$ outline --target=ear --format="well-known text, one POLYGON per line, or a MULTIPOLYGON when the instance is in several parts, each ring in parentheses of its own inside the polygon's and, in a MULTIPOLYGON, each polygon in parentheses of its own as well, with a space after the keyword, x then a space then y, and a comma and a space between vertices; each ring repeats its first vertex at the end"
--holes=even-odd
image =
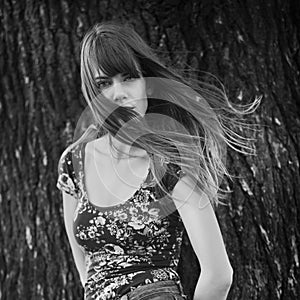
POLYGON ((153 89, 150 87, 149 86, 146 90, 146 92, 147 96, 151 96, 153 92, 153 89))

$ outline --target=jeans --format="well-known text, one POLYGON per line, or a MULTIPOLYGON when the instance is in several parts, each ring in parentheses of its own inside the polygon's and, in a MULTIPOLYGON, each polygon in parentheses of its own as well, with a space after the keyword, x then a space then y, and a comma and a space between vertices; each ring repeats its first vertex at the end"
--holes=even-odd
POLYGON ((176 282, 172 280, 167 280, 165 281, 159 281, 154 283, 148 284, 141 286, 130 292, 122 296, 119 300, 184 300, 188 298, 183 292, 182 286, 180 281, 176 282))

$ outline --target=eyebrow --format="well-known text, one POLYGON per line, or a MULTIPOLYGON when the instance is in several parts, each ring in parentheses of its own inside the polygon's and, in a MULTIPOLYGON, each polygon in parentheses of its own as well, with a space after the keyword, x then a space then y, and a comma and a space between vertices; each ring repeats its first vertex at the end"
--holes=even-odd
POLYGON ((99 76, 99 75, 95 77, 95 80, 102 79, 107 79, 110 77, 106 76, 99 76))
MULTIPOLYGON (((107 75, 102 76, 99 75, 95 76, 95 80, 101 80, 102 79, 103 80, 112 78, 109 76, 105 76, 107 75)), ((129 72, 124 72, 119 74, 121 74, 121 76, 126 76, 124 75, 129 74, 129 72)), ((138 73, 140 74, 139 70, 138 73)))

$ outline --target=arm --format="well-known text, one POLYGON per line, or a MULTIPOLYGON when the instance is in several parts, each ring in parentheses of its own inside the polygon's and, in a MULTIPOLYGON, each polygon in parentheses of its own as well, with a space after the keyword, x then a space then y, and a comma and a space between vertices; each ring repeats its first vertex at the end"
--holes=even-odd
POLYGON ((233 271, 228 258, 218 223, 213 209, 207 196, 199 190, 188 176, 184 176, 176 185, 173 191, 173 200, 182 219, 188 235, 201 267, 201 273, 194 294, 194 300, 222 300, 226 299, 228 293, 232 282, 233 271))
POLYGON ((79 273, 81 282, 83 287, 86 281, 86 277, 85 260, 84 253, 77 243, 74 236, 73 229, 73 222, 75 210, 77 205, 77 201, 74 197, 70 195, 65 192, 62 192, 63 196, 63 202, 64 218, 65 226, 67 234, 72 251, 76 267, 79 273))

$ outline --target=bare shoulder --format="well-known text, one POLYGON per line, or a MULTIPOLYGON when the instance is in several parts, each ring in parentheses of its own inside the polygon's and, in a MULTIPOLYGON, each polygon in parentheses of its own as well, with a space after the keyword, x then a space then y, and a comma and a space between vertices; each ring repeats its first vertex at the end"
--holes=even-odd
POLYGON ((91 154, 93 155, 97 154, 97 157, 100 153, 103 157, 104 156, 108 155, 108 144, 107 135, 105 135, 97 139, 87 142, 85 149, 85 153, 91 155, 91 154))
POLYGON ((181 208, 182 206, 186 206, 194 208, 203 208, 209 205, 211 203, 210 202, 206 194, 202 191, 199 188, 196 184, 191 178, 190 176, 186 175, 184 175, 177 183, 174 188, 173 191, 172 196, 177 208, 181 208))

